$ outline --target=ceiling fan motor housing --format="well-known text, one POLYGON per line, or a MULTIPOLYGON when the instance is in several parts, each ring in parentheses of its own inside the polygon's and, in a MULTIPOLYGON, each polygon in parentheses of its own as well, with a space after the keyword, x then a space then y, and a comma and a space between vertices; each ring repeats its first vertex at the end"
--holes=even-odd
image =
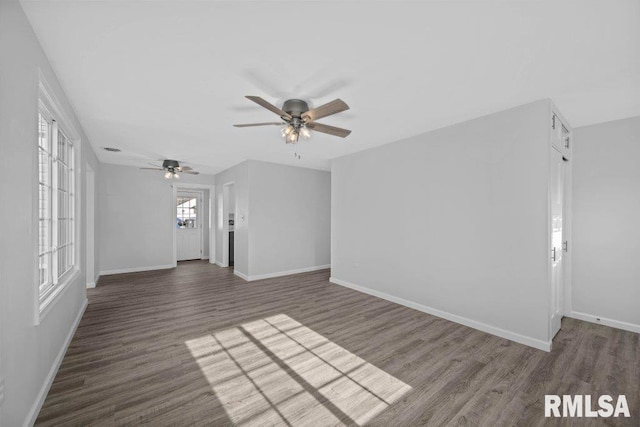
POLYGON ((179 162, 175 160, 164 160, 162 165, 164 169, 171 170, 173 170, 179 167, 179 162))
POLYGON ((309 111, 308 105, 305 101, 298 99, 292 99, 285 101, 281 109, 295 118, 301 118, 302 114, 309 111))

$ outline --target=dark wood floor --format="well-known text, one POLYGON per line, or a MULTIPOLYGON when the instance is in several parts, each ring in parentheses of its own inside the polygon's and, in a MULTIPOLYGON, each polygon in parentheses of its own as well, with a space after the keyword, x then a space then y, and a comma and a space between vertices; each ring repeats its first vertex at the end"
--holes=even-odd
POLYGON ((171 270, 117 275, 101 278, 98 288, 89 291, 89 305, 35 424, 39 425, 338 425, 343 424, 396 425, 570 425, 571 421, 544 419, 544 394, 626 395, 633 419, 574 419, 577 425, 640 425, 640 335, 566 318, 549 354, 329 283, 328 270, 248 283, 234 276, 231 271, 203 262, 186 262, 171 270))

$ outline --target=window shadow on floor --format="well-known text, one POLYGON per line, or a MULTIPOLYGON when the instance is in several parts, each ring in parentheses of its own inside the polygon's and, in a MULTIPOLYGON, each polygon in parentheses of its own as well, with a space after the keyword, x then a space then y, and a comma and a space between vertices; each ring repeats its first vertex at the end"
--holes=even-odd
POLYGON ((310 423, 321 425, 334 425, 338 424, 361 425, 370 420, 408 392, 411 387, 336 344, 285 314, 278 314, 188 341, 186 344, 224 406, 229 417, 236 425, 249 424, 254 425, 277 424, 291 425, 310 423))

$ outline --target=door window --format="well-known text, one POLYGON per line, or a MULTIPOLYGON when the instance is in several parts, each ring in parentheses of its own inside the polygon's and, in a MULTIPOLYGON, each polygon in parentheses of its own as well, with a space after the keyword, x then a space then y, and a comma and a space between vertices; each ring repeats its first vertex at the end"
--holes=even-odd
POLYGON ((197 219, 197 197, 189 196, 178 196, 176 199, 176 207, 177 211, 176 215, 177 219, 176 226, 179 229, 194 228, 198 228, 197 219))

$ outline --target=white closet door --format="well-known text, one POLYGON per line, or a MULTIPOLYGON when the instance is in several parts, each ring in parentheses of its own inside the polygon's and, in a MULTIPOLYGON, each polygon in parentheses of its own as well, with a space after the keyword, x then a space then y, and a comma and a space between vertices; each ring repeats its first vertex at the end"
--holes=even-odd
POLYGON ((564 276, 563 265, 563 247, 564 235, 563 230, 564 209, 565 162, 561 153, 552 148, 551 175, 551 275, 551 305, 552 309, 551 318, 551 337, 555 336, 560 329, 563 312, 563 294, 564 288, 563 280, 564 276))

